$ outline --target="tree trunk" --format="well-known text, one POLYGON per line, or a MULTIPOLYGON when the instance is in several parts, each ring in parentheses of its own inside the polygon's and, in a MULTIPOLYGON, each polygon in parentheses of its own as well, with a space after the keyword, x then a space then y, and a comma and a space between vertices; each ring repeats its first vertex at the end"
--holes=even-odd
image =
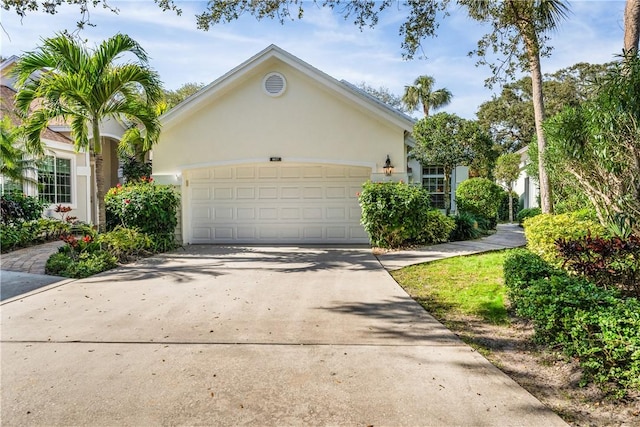
POLYGON ((540 198, 541 209, 543 213, 553 213, 550 182, 547 175, 545 158, 546 142, 544 131, 542 125, 545 117, 542 87, 542 74, 537 40, 533 40, 525 38, 525 44, 528 54, 532 80, 532 93, 538 150, 540 198))
POLYGON ((427 101, 424 101, 423 104, 423 109, 424 115, 425 117, 429 117, 429 106, 427 101))
POLYGON ((624 50, 625 54, 630 54, 633 52, 637 52, 640 39, 640 0, 627 0, 624 15, 624 50))
POLYGON ((449 193, 450 191, 450 182, 452 170, 448 168, 444 168, 444 202, 445 212, 448 217, 450 215, 451 207, 451 197, 449 193))
POLYGON ((99 117, 94 117, 92 121, 93 133, 93 150, 95 154, 96 191, 96 201, 98 209, 97 227, 99 232, 104 232, 106 229, 106 218, 105 201, 104 201, 106 193, 104 171, 104 166, 102 150, 102 143, 99 126, 99 117))
POLYGON ((101 153, 95 155, 95 162, 96 184, 96 200, 98 211, 97 227, 99 232, 104 232, 106 228, 106 217, 105 204, 104 200, 106 194, 103 161, 103 154, 101 153))

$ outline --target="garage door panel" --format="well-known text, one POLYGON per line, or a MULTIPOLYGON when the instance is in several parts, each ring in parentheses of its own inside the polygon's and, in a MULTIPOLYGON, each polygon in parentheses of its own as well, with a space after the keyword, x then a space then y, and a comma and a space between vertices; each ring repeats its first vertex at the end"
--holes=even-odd
POLYGON ((342 166, 316 165, 247 165, 216 168, 188 172, 191 181, 190 194, 191 243, 232 243, 236 242, 255 243, 365 243, 369 240, 360 223, 361 213, 356 194, 370 175, 370 168, 342 166), (197 183, 192 180, 194 176, 201 177, 197 183))

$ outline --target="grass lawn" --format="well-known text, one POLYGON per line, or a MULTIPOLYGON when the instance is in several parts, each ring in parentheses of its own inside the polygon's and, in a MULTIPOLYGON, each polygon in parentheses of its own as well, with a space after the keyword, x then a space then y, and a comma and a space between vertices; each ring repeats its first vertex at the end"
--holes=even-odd
POLYGON ((391 273, 394 278, 406 291, 428 311, 439 318, 447 317, 446 312, 475 316, 494 324, 509 324, 505 302, 505 290, 503 276, 503 262, 510 250, 504 250, 476 255, 451 258, 424 264, 407 267, 391 273))

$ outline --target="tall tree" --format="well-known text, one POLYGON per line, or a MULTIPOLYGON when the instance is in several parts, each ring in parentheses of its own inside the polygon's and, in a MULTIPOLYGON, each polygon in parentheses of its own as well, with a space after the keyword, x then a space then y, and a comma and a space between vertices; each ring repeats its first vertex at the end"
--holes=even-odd
POLYGON ((502 182, 505 186, 509 195, 509 222, 513 222, 513 199, 511 196, 513 189, 513 185, 520 175, 520 155, 516 153, 502 154, 497 160, 494 171, 495 178, 498 182, 502 182))
POLYGON ((381 86, 378 88, 373 87, 363 81, 355 85, 360 89, 384 103, 400 111, 404 112, 408 112, 405 107, 400 96, 393 93, 385 86, 381 86))
POLYGON ((481 64, 489 64, 497 77, 503 68, 508 75, 512 75, 518 68, 528 68, 532 83, 532 96, 538 149, 541 154, 539 164, 539 178, 541 207, 543 212, 548 213, 552 212, 551 188, 544 162, 544 156, 546 141, 543 126, 545 115, 542 87, 541 56, 548 54, 545 43, 549 37, 545 34, 556 28, 559 22, 567 16, 568 10, 567 4, 560 0, 507 0, 499 2, 488 0, 459 0, 458 2, 466 6, 470 17, 478 21, 493 25, 493 31, 480 40, 476 52, 479 56, 481 64), (499 52, 506 56, 504 61, 498 64, 487 62, 486 56, 488 47, 495 53, 499 52))
POLYGON ((164 90, 164 97, 166 104, 166 109, 168 110, 174 107, 189 97, 193 95, 203 88, 206 85, 202 83, 186 83, 175 90, 164 90))
POLYGON ((21 139, 20 129, 13 126, 8 117, 3 117, 0 121, 0 175, 5 177, 16 183, 29 182, 35 182, 29 176, 28 172, 35 171, 36 169, 35 161, 32 156, 28 155, 21 143, 21 139))
POLYGON ((451 175, 456 166, 463 165, 469 165, 478 155, 479 142, 490 138, 480 128, 475 121, 470 121, 453 114, 443 112, 427 117, 416 122, 413 129, 413 135, 416 141, 416 145, 409 154, 423 165, 437 164, 442 166, 444 170, 444 181, 445 209, 448 215, 450 210, 450 185, 451 175))
POLYGON ((448 89, 444 88, 434 90, 433 87, 435 81, 433 77, 425 75, 417 77, 413 85, 406 86, 402 100, 408 111, 413 111, 417 109, 419 105, 422 105, 424 116, 428 117, 431 109, 437 109, 446 106, 451 102, 452 94, 448 89))
POLYGON ((625 54, 633 54, 634 52, 638 52, 638 48, 640 40, 640 0, 627 0, 625 8, 624 19, 624 50, 625 54))
POLYGON ((597 97, 577 108, 568 108, 545 123, 552 146, 557 146, 556 154, 562 157, 564 170, 573 175, 594 206, 602 223, 611 224, 621 217, 630 219, 636 234, 640 235, 640 96, 640 58, 637 54, 625 56, 610 73, 599 88, 597 97))
MULTIPOLYGON (((480 105, 476 114, 481 125, 488 129, 500 147, 502 152, 513 152, 534 142, 536 133, 533 109, 531 78, 527 76, 503 86, 500 95, 480 105)), ((603 77, 613 64, 598 64, 578 63, 569 67, 544 75, 543 86, 545 101, 545 111, 549 117, 553 116, 569 106, 576 107, 591 97, 594 92, 594 82, 603 77)))
POLYGON ((98 213, 98 227, 103 230, 106 222, 104 199, 106 192, 103 167, 102 142, 100 127, 101 121, 108 118, 120 119, 129 125, 119 143, 126 145, 141 145, 146 151, 157 141, 160 131, 156 105, 163 97, 159 77, 148 65, 146 52, 138 43, 126 35, 118 34, 104 41, 94 49, 89 49, 76 39, 64 34, 60 34, 52 38, 43 40, 43 44, 34 51, 25 53, 16 64, 14 71, 17 77, 16 109, 25 117, 23 125, 28 143, 38 141, 42 132, 51 120, 61 119, 69 123, 76 150, 90 150, 95 160, 95 167, 98 213), (132 55, 136 61, 123 62, 119 59, 126 54, 132 55), (141 139, 141 129, 145 133, 141 139))

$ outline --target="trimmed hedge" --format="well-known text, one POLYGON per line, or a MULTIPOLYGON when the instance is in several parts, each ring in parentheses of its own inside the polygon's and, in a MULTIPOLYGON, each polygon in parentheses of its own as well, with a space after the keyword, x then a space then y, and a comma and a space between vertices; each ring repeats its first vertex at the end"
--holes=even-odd
POLYGON ((572 240, 580 239, 585 237, 589 234, 592 236, 605 236, 605 229, 601 224, 591 217, 589 212, 581 211, 557 215, 549 214, 542 214, 525 220, 523 224, 528 249, 542 257, 545 261, 558 266, 562 266, 562 260, 559 256, 556 246, 556 242, 562 238, 572 240))
POLYGON ((387 182, 383 183, 376 183, 368 182, 363 185, 363 189, 359 195, 359 202, 362 209, 362 217, 361 222, 370 238, 372 245, 384 248, 395 248, 410 245, 429 244, 447 241, 451 232, 455 226, 454 220, 431 208, 429 193, 423 188, 402 183, 387 182))
POLYGON ((595 382, 606 392, 617 398, 625 397, 631 389, 640 390, 640 302, 634 298, 621 298, 617 291, 604 289, 583 278, 570 275, 563 270, 557 269, 547 263, 539 256, 523 249, 511 251, 504 264, 505 283, 511 303, 517 315, 530 319, 534 326, 536 341, 559 348, 568 356, 577 358, 583 371, 582 383, 595 382))
POLYGON ((484 218, 488 223, 489 229, 495 229, 497 222, 499 209, 501 201, 501 196, 504 191, 502 188, 490 180, 485 178, 472 178, 461 182, 456 191, 456 201, 458 210, 469 213, 477 217, 484 218))

